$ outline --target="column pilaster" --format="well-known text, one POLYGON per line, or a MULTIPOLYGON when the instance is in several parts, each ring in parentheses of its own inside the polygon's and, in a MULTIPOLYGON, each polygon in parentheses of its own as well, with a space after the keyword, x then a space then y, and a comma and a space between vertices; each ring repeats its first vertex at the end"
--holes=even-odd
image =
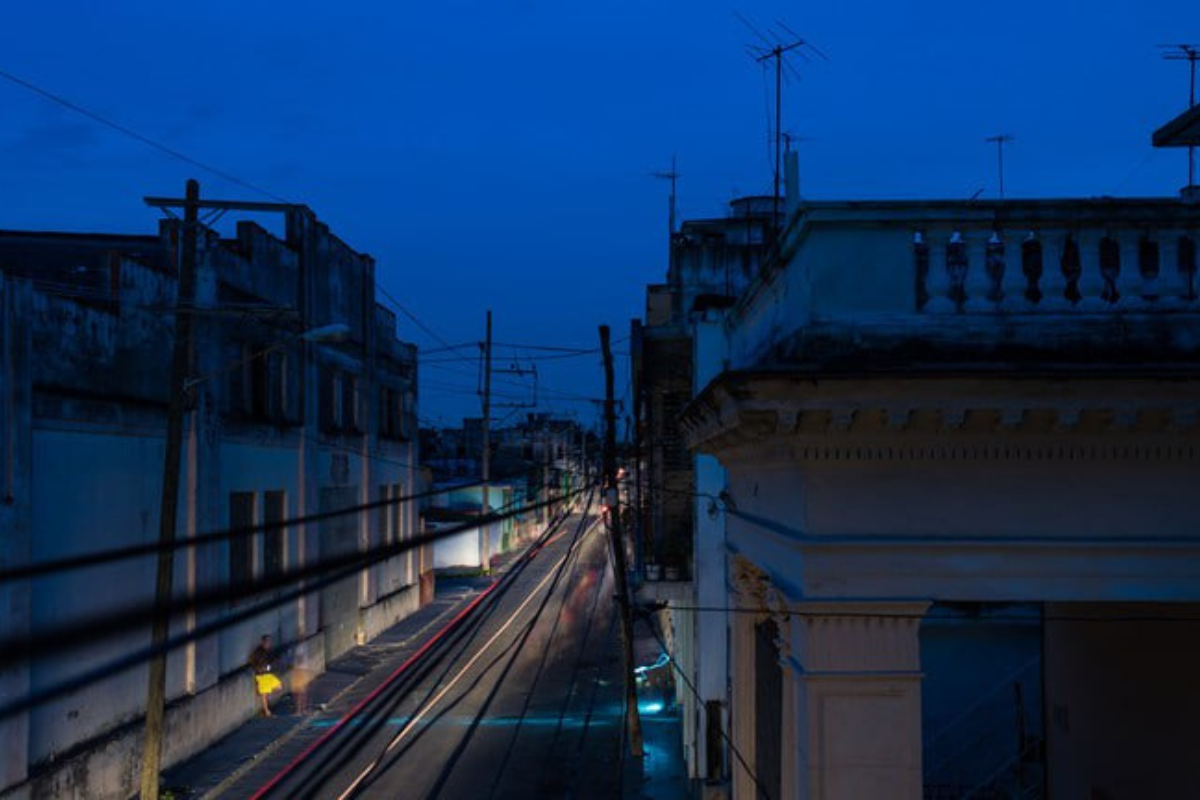
POLYGON ((920 651, 918 633, 920 622, 929 604, 924 602, 811 602, 792 606, 786 627, 787 648, 780 648, 787 683, 794 693, 796 710, 791 751, 799 755, 793 771, 784 774, 795 782, 785 785, 784 796, 815 800, 920 800, 922 795, 920 651))

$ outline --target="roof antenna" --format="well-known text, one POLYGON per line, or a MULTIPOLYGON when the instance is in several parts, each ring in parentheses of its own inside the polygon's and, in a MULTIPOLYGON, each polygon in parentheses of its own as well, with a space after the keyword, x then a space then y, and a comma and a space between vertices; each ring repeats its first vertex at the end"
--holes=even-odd
MULTIPOLYGON (((1166 51, 1162 55, 1163 60, 1182 61, 1189 62, 1190 71, 1189 92, 1189 109, 1196 105, 1195 93, 1196 79, 1196 64, 1200 57, 1200 45, 1190 44, 1164 44, 1158 46, 1166 51)), ((1194 186, 1194 146, 1188 145, 1188 187, 1194 186)))
POLYGON ((781 131, 782 87, 784 67, 799 80, 801 74, 786 56, 793 52, 808 61, 800 49, 806 46, 822 58, 828 60, 826 55, 809 42, 799 36, 782 22, 775 23, 783 35, 772 30, 769 38, 756 28, 740 12, 734 11, 735 16, 759 39, 761 44, 744 46, 747 54, 760 64, 770 59, 775 59, 775 122, 773 138, 774 143, 773 209, 772 230, 777 236, 780 226, 779 216, 782 136, 781 131))
POLYGON ((677 179, 681 176, 676 167, 676 157, 673 153, 670 169, 652 172, 651 176, 655 178, 669 180, 671 187, 669 201, 669 236, 674 234, 676 226, 676 191, 677 179))
POLYGON ((1003 153, 1004 143, 1014 141, 1015 136, 1008 134, 997 134, 997 135, 986 137, 984 141, 997 144, 998 160, 999 192, 999 199, 1004 200, 1004 170, 1003 153))

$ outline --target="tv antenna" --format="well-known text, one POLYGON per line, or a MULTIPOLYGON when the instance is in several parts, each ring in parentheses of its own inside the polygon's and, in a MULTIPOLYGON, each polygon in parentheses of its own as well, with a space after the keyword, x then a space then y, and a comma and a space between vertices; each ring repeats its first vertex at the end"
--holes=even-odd
POLYGON ((801 76, 798 69, 790 60, 790 53, 810 61, 801 49, 806 47, 822 58, 828 60, 825 54, 809 42, 801 37, 780 21, 775 22, 777 30, 772 29, 765 34, 748 21, 743 15, 735 10, 734 15, 758 38, 759 43, 744 46, 746 53, 758 63, 763 64, 773 58, 775 62, 775 122, 773 139, 774 144, 773 207, 773 229, 777 234, 779 227, 780 181, 781 169, 781 148, 783 137, 781 133, 782 115, 782 86, 785 69, 798 80, 801 76))
MULTIPOLYGON (((1196 79, 1196 64, 1200 57, 1200 45, 1192 44, 1164 44, 1158 46, 1164 49, 1162 56, 1163 60, 1180 61, 1188 61, 1190 74, 1188 109, 1196 105, 1195 93, 1196 79)), ((1188 150, 1188 187, 1194 186, 1194 147, 1189 145, 1188 150)))
POLYGON ((984 141, 997 144, 998 162, 999 192, 999 199, 1004 200, 1004 169, 1003 154, 1004 144, 1014 140, 1015 136, 1008 134, 997 134, 997 135, 986 137, 984 141))
POLYGON ((657 171, 651 173, 651 177, 670 181, 669 214, 669 234, 674 235, 676 224, 676 193, 677 179, 681 176, 676 167, 676 157, 673 153, 670 169, 657 171))

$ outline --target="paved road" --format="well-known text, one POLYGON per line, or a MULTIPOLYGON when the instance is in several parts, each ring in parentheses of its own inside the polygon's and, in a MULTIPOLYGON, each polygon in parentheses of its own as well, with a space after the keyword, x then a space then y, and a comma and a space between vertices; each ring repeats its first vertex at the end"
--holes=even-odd
POLYGON ((369 702, 359 714, 339 726, 329 719, 329 734, 308 757, 262 792, 280 765, 266 764, 246 777, 233 795, 278 798, 612 798, 621 796, 622 698, 618 617, 614 609, 612 578, 603 526, 577 516, 569 519, 530 560, 514 568, 459 626, 369 702))

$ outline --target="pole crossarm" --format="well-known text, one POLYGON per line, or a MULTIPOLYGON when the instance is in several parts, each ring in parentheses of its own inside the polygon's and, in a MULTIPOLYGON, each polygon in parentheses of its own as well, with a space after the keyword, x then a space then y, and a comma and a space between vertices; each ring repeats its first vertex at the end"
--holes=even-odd
MULTIPOLYGON (((233 210, 266 213, 287 213, 299 211, 309 214, 313 213, 309 207, 303 204, 268 202, 213 200, 198 200, 194 207, 198 209, 228 211, 233 210)), ((166 209, 186 208, 188 200, 182 198, 174 198, 147 196, 143 198, 145 205, 153 208, 166 209)))

